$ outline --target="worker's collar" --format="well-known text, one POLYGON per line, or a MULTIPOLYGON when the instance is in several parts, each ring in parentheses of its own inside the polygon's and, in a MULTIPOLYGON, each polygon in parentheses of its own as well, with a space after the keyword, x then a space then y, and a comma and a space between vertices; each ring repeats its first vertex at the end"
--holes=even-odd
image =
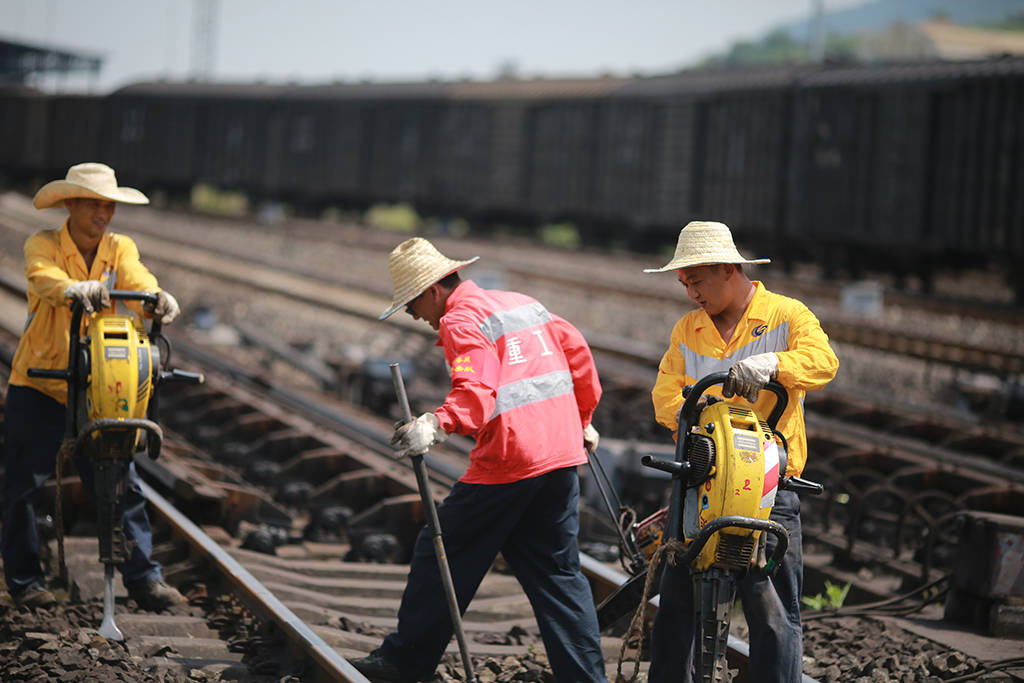
POLYGON ((71 237, 69 227, 69 219, 66 219, 63 224, 61 229, 59 232, 59 237, 61 250, 67 252, 67 251, 78 252, 78 248, 71 237))
MULTIPOLYGON (((445 305, 445 312, 441 320, 441 324, 444 325, 444 315, 448 314, 456 304, 482 290, 480 287, 470 280, 462 280, 458 286, 448 295, 445 305)), ((443 346, 440 337, 439 337, 434 346, 443 346)))
POLYGON ((471 280, 464 280, 448 295, 445 306, 445 314, 447 314, 453 307, 464 299, 469 297, 479 292, 482 289, 471 280))
MULTIPOLYGON (((77 256, 80 261, 80 265, 85 273, 85 278, 88 278, 88 269, 86 266, 85 258, 81 253, 77 245, 71 237, 69 227, 69 219, 66 219, 59 233, 60 250, 63 254, 67 254, 73 259, 77 256)), ((77 279, 82 279, 81 273, 67 273, 77 279)), ((97 257, 100 251, 97 250, 97 257)), ((73 262, 78 264, 78 261, 73 262)))
MULTIPOLYGON (((112 255, 113 244, 109 227, 101 238, 97 247, 97 251, 93 261, 93 268, 98 263, 104 264, 109 263, 113 260, 112 255)), ((77 245, 71 237, 69 229, 69 219, 66 219, 59 233, 60 248, 63 253, 76 255, 82 259, 81 264, 85 267, 85 258, 81 253, 77 245)), ((85 279, 89 279, 90 271, 87 267, 85 279)))
POLYGON ((765 292, 767 291, 764 286, 760 281, 751 281, 755 287, 755 291, 745 314, 748 320, 757 320, 763 322, 767 321, 770 315, 769 306, 765 292))

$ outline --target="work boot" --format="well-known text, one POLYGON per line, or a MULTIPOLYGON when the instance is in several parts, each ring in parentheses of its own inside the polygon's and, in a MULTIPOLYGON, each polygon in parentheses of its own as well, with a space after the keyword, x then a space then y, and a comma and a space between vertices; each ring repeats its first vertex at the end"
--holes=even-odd
POLYGON ((12 596, 14 603, 19 606, 46 607, 56 604, 57 600, 54 594, 46 588, 44 584, 38 583, 33 583, 24 590, 16 595, 12 596))
POLYGON ((379 650, 375 650, 367 656, 355 659, 349 659, 349 663, 373 683, 415 683, 415 681, 404 674, 393 664, 380 655, 379 650))
POLYGON ((159 611, 174 605, 182 605, 187 603, 187 599, 178 591, 160 579, 145 579, 128 586, 129 597, 134 600, 144 609, 151 611, 159 611))

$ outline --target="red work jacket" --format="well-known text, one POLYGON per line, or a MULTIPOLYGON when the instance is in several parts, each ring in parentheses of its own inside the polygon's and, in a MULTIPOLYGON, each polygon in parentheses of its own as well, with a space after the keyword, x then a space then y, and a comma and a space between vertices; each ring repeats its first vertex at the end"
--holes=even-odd
POLYGON ((464 281, 449 295, 439 327, 440 341, 451 372, 452 389, 435 413, 443 430, 474 437, 477 445, 470 454, 470 465, 460 481, 478 484, 508 483, 534 477, 556 469, 586 463, 582 434, 600 400, 601 388, 590 350, 580 331, 563 319, 548 312, 540 302, 519 293, 482 289, 471 281, 464 281))

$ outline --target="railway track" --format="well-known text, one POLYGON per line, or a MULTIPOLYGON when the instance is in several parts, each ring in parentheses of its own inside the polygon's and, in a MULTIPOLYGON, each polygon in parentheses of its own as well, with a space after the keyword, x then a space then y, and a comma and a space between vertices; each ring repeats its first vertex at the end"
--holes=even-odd
MULTIPOLYGON (((365 254, 375 269, 350 272, 327 268, 311 274, 309 268, 273 250, 262 255, 255 254, 248 240, 236 238, 219 244, 200 231, 182 229, 172 243, 165 240, 159 228, 146 219, 146 209, 135 209, 120 225, 135 236, 147 257, 185 268, 210 268, 213 263, 223 264, 225 277, 250 286, 280 290, 286 280, 288 294, 321 306, 332 297, 322 294, 324 289, 346 288, 350 308, 341 312, 376 318, 374 310, 390 301, 386 281, 378 275, 386 270, 386 255, 397 239, 392 234, 306 222, 291 224, 289 238, 344 246, 365 254), (269 281, 256 281, 247 273, 250 265, 270 266, 277 276, 269 281)), ((517 286, 544 283, 548 286, 586 293, 588 297, 607 296, 647 308, 676 311, 691 306, 671 279, 639 276, 642 262, 633 257, 592 256, 598 266, 569 264, 563 256, 535 248, 513 253, 491 253, 490 276, 509 279, 517 286), (630 259, 636 262, 636 278, 601 270, 601 278, 594 275, 602 263, 621 271, 621 261, 630 259)), ((1005 380, 1024 376, 1024 353, 1017 347, 1002 347, 987 343, 971 343, 878 326, 849 315, 844 319, 822 319, 823 327, 833 341, 904 356, 962 371, 987 373, 1005 380)), ((1024 326, 1024 310, 1002 304, 886 292, 889 303, 897 308, 935 312, 1012 326, 1024 326)), ((8 226, 26 234, 50 226, 23 198, 7 193, 0 204, 0 216, 6 217, 8 226)), ((804 299, 840 300, 840 286, 834 283, 808 282, 772 273, 779 281, 780 291, 804 299)), ((600 329, 587 329, 588 339, 600 350, 616 354, 629 341, 614 336, 602 341, 600 329)), ((632 353, 650 360, 664 349, 638 344, 632 353)), ((447 243, 459 251, 471 247, 461 241, 443 238, 435 241, 444 249, 447 243)), ((247 223, 240 229, 268 232, 276 228, 247 223)), ((422 327, 405 321, 406 329, 422 331, 422 327)), ((176 216, 184 224, 195 223, 189 216, 176 216)))
MULTIPOLYGON (((281 633, 292 650, 299 649, 304 680, 364 680, 343 658, 368 653, 392 627, 406 579, 408 551, 424 519, 412 471, 382 453, 388 450, 383 420, 349 439, 338 433, 350 419, 334 419, 330 430, 306 420, 241 386, 237 372, 225 379, 215 366, 207 383, 196 391, 168 392, 162 399, 163 424, 169 440, 157 462, 140 455, 136 460, 153 503, 155 535, 164 539, 157 551, 165 563, 167 578, 200 603, 211 581, 281 633), (377 428, 382 439, 371 448, 361 443, 377 428), (249 461, 250 467, 225 467, 223 460, 237 462, 239 457, 249 461), (262 487, 254 487, 239 476, 239 471, 249 472, 262 487), (177 510, 167 498, 173 498, 188 516, 177 510)), ((464 622, 474 657, 501 661, 510 656, 524 660, 541 645, 528 601, 512 576, 493 571, 485 580, 464 622)), ((218 645, 208 624, 219 616, 196 617, 194 609, 173 619, 119 615, 133 653, 143 653, 158 641, 173 649, 159 666, 189 670, 206 667, 211 675, 239 662, 237 642, 218 645)), ((95 562, 95 539, 87 535, 67 539, 68 561, 75 594, 96 600, 102 593, 101 567, 95 562)), ((586 557, 590 579, 612 590, 617 579, 615 572, 586 557)), ((603 642, 611 666, 619 651, 617 638, 603 642)), ((70 499, 85 500, 70 481, 70 499)), ((435 496, 440 500, 447 487, 435 484, 435 496)), ((266 672, 274 668, 270 657, 260 664, 266 672)))
MULTIPOLYGON (((354 467, 338 454, 341 447, 325 442, 325 435, 335 430, 329 423, 345 412, 342 408, 323 410, 329 398, 309 391, 280 390, 286 408, 277 407, 275 416, 269 418, 263 411, 238 407, 237 394, 240 384, 251 381, 264 402, 273 387, 255 377, 255 372, 237 368, 226 372, 229 381, 213 395, 214 385, 197 389, 200 393, 191 395, 184 391, 180 397, 169 396, 164 405, 167 410, 167 421, 171 429, 190 436, 189 442, 197 444, 183 449, 204 448, 222 441, 225 433, 244 433, 255 436, 256 441, 246 444, 233 443, 219 447, 216 454, 188 464, 182 476, 154 470, 154 481, 168 491, 190 491, 189 510, 218 510, 230 501, 243 500, 233 508, 234 516, 226 525, 237 531, 248 528, 252 532, 266 532, 269 527, 284 528, 284 518, 291 514, 272 499, 276 496, 286 499, 297 494, 330 506, 326 501, 353 496, 357 499, 367 488, 378 493, 382 475, 379 468, 386 471, 398 466, 378 450, 376 465, 354 467), (300 473, 308 481, 320 482, 311 492, 293 485, 289 492, 277 487, 268 488, 263 495, 239 493, 244 488, 230 483, 239 473, 224 470, 223 463, 232 461, 263 462, 261 467, 249 467, 260 477, 284 483, 282 473, 300 473), (294 425, 296 419, 305 423, 304 429, 311 427, 315 436, 298 434, 303 431, 294 425), (231 493, 217 492, 223 483, 231 493), (180 407, 181 417, 173 417, 180 407), (293 453, 291 458, 283 458, 285 453, 293 453)), ((841 532, 855 516, 848 501, 862 496, 870 487, 865 485, 855 488, 847 473, 850 467, 838 466, 833 469, 840 474, 829 481, 831 494, 823 504, 826 508, 822 543, 836 553, 843 553, 852 558, 860 556, 889 566, 905 578, 927 575, 929 570, 913 559, 915 548, 905 545, 880 545, 868 539, 856 539, 851 543, 841 532)), ((309 282, 287 273, 274 273, 243 263, 232 269, 231 260, 219 255, 216 267, 237 281, 264 291, 286 292, 288 296, 304 297, 312 303, 348 316, 375 316, 381 309, 380 301, 355 295, 351 297, 334 286, 319 291, 309 287, 309 282)), ((904 477, 904 469, 916 467, 923 470, 910 486, 918 486, 920 481, 928 482, 933 477, 927 463, 895 453, 890 443, 869 447, 855 433, 846 441, 835 436, 840 430, 839 425, 823 422, 816 435, 812 423, 811 438, 831 439, 833 443, 826 451, 825 461, 831 463, 833 457, 866 458, 871 454, 886 464, 888 474, 898 473, 904 477)), ((365 530, 354 535, 359 539, 344 552, 349 552, 370 534, 365 531, 382 519, 408 519, 416 504, 409 497, 414 487, 395 497, 376 496, 375 510, 345 513, 351 523, 352 517, 365 530)), ((298 566, 315 573, 316 563, 325 560, 305 547, 310 544, 286 543, 277 546, 278 560, 259 555, 262 565, 253 576, 274 576, 273 571, 302 573, 298 566)), ((940 467, 944 485, 954 485, 963 493, 963 482, 968 481, 967 489, 973 496, 989 489, 1008 492, 994 495, 993 499, 1019 498, 1020 490, 994 473, 978 478, 967 477, 968 470, 957 470, 954 465, 940 467)), ((320 636, 328 643, 367 643, 354 637, 364 635, 375 643, 381 634, 373 629, 383 629, 387 617, 371 614, 375 619, 356 622, 361 625, 352 630, 353 620, 342 610, 334 610, 347 618, 332 614, 327 618, 337 617, 338 624, 350 626, 342 636, 320 636)), ((202 273, 202 255, 183 248, 163 250, 155 241, 142 247, 148 261, 163 262, 202 273), (147 256, 152 250, 154 258, 147 256)), ((373 462, 375 431, 385 436, 390 430, 390 420, 381 420, 375 429, 364 417, 348 420, 363 426, 345 448, 363 451, 373 462)), ((446 477, 450 478, 452 468, 458 469, 458 449, 441 454, 434 481, 439 495, 443 495, 446 477), (444 473, 446 460, 449 472, 444 473)), ((606 352, 615 354, 625 362, 641 365, 650 361, 640 353, 624 352, 620 345, 608 343, 606 352)), ((847 426, 849 416, 857 412, 850 403, 839 398, 832 401, 834 414, 843 415, 842 419, 825 417, 847 426)), ((290 519, 293 532, 297 522, 300 526, 314 522, 310 513, 304 513, 290 519)), ((210 355, 195 349, 196 356, 206 369, 216 364, 210 355)), ((472 633, 487 633, 480 638, 502 638, 491 629, 477 629, 475 625, 472 633)), ((597 562, 588 560, 588 568, 593 572, 608 571, 597 562)), ((638 482, 641 488, 664 488, 662 482, 638 482)), ((412 530, 398 531, 397 536, 413 534, 419 523, 412 522, 412 530)), ((899 539, 908 534, 900 527, 890 533, 899 539)), ((896 516, 886 509, 888 523, 894 527, 896 516)), ((411 472, 400 473, 396 470, 397 479, 411 479, 411 472)), ((634 445, 622 444, 618 455, 622 456, 634 445)), ((965 463, 975 463, 971 457, 953 452, 951 456, 968 458, 965 463)), ((919 523, 904 526, 908 530, 921 530, 919 523)), ((320 600, 306 594, 312 605, 321 605, 320 600)), ((301 612, 303 621, 312 623, 309 613, 301 612)), ((311 582, 305 579, 302 590, 310 590, 311 582)), ((879 415, 863 408, 878 422, 879 415)), ((338 549, 336 544, 331 551, 336 560, 338 549)), ((239 550, 238 554, 248 557, 254 554, 239 550)), ((925 452, 930 447, 918 444, 917 448, 925 452)), ((350 593, 359 589, 348 587, 343 592, 350 593)), ((827 565, 833 559, 827 559, 822 562, 827 565)), ((8 285, 17 279, 10 277, 8 285)), ((592 574, 591 580, 600 585, 592 574)), ((405 580, 398 580, 399 588, 405 580)))
MULTIPOLYGON (((808 396, 807 407, 812 419, 809 425, 817 472, 835 484, 841 495, 863 490, 865 482, 859 468, 857 482, 829 463, 834 452, 845 457, 853 449, 875 468, 875 483, 906 468, 928 472, 941 464, 949 472, 931 479, 941 480, 936 498, 951 499, 948 510, 971 508, 1018 513, 1012 502, 1022 481, 1019 466, 1024 454, 1015 432, 1000 426, 983 427, 945 413, 922 412, 828 389, 808 396), (881 451, 888 453, 883 459, 869 454, 881 451), (876 463, 884 461, 887 466, 880 469, 876 463)), ((222 279, 312 304, 321 309, 373 321, 387 300, 370 294, 323 283, 314 279, 263 267, 207 250, 171 244, 147 234, 140 239, 146 259, 222 279)), ((661 350, 638 341, 625 342, 616 336, 586 333, 599 358, 602 374, 621 400, 603 402, 598 417, 614 414, 621 423, 652 425, 647 406, 648 376, 661 350), (628 364, 618 369, 610 359, 628 364), (622 411, 623 404, 641 411, 622 411)), ((398 316, 397 327, 405 334, 427 340, 434 336, 422 326, 398 316)), ((658 437, 649 427, 647 438, 658 437)), ((600 424, 614 423, 611 418, 600 424)))
MULTIPOLYGON (((926 480, 937 480, 938 489, 926 489, 931 499, 946 501, 944 513, 968 508, 1018 514, 1015 503, 1024 480, 1017 465, 1024 456, 1024 450, 1013 433, 997 427, 984 428, 953 420, 947 415, 921 413, 827 390, 808 397, 809 437, 815 455, 811 470, 836 488, 836 495, 847 499, 849 493, 863 491, 868 483, 884 487, 889 478, 908 469, 926 480), (831 465, 832 456, 848 459, 853 450, 868 464, 855 470, 856 480, 845 473, 846 468, 831 465), (821 415, 815 415, 816 404, 821 405, 821 415), (869 481, 864 472, 876 473, 869 481), (884 451, 885 457, 871 456, 884 451)), ((352 292, 248 264, 210 255, 191 248, 176 248, 147 237, 143 248, 152 260, 168 262, 208 275, 212 270, 216 276, 316 304, 324 309, 375 320, 382 303, 360 292, 352 292)), ((658 356, 653 349, 634 341, 624 348, 619 339, 590 335, 596 353, 622 358, 633 365, 611 380, 622 401, 635 406, 639 395, 646 403, 647 382, 637 379, 636 368, 650 367, 658 356)), ((605 399, 597 417, 614 412, 620 420, 651 424, 645 416, 624 414, 621 403, 605 399)), ((864 511, 855 503, 851 514, 855 519, 865 517, 874 497, 862 496, 864 511)), ((23 292, 23 286, 11 274, 0 280, 8 289, 23 292)), ((428 339, 423 327, 399 320, 402 328, 428 339)), ((316 411, 316 401, 307 401, 296 408, 308 412, 316 411)), ((939 517, 927 509, 928 523, 933 527, 939 517)), ((462 471, 456 463, 452 471, 462 471)))
MULTIPOLYGON (((305 652, 299 660, 279 661, 283 654, 263 653, 266 638, 253 635, 268 628, 251 626, 242 633, 228 629, 228 643, 218 645, 209 624, 222 624, 223 614, 197 614, 195 604, 175 619, 127 616, 122 624, 135 651, 144 652, 159 642, 172 647, 149 665, 170 670, 205 668, 212 672, 241 666, 238 655, 249 658, 262 672, 301 671, 343 680, 357 680, 336 657, 356 656, 372 648, 393 625, 406 570, 400 565, 339 562, 339 558, 360 550, 358 541, 385 527, 395 537, 412 537, 419 523, 408 470, 364 444, 366 431, 388 434, 387 420, 372 421, 351 440, 323 427, 334 407, 324 407, 312 421, 296 414, 288 404, 301 399, 284 392, 286 406, 279 406, 274 388, 248 379, 238 368, 224 373, 225 363, 212 363, 199 353, 208 381, 204 386, 171 386, 162 400, 163 422, 169 441, 159 461, 137 460, 144 476, 153 482, 155 505, 165 540, 159 545, 170 578, 201 605, 211 586, 224 586, 264 624, 273 622, 279 640, 305 652), (334 499, 346 502, 344 531, 319 528, 326 537, 310 541, 308 530, 315 517, 308 508, 328 509, 334 499), (234 469, 224 463, 243 459, 262 473, 266 497, 250 490, 247 504, 234 469), (275 528, 273 554, 245 549, 248 535, 275 528), (206 536, 162 499, 160 491, 179 500, 207 532, 206 536), (211 564, 228 578, 209 578, 211 564), (306 501, 297 509, 281 501, 306 501), (206 568, 197 578, 196 567, 206 568)), ((492 572, 465 619, 477 666, 527 659, 537 643, 528 605, 511 577, 492 572)), ((100 595, 92 537, 74 539, 68 547, 87 549, 76 554, 79 594, 100 595)), ((615 637, 602 639, 612 676, 620 645, 615 637)), ((588 572, 597 586, 614 573, 588 558, 588 572)), ((383 543, 386 559, 402 561, 397 544, 383 543)), ((734 640, 733 664, 742 670, 743 642, 734 640)), ((192 359, 178 344, 177 355, 192 359)))

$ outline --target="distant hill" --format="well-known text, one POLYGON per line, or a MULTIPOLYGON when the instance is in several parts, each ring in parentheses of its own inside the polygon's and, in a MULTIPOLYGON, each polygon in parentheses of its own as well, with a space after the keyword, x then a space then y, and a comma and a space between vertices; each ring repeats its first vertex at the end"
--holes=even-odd
MULTIPOLYGON (((929 19, 938 15, 947 17, 954 23, 962 25, 994 24, 1024 13, 1024 0, 878 0, 860 6, 828 12, 828 4, 826 0, 824 18, 826 33, 847 35, 862 31, 882 30, 897 22, 911 23, 929 19)), ((809 35, 811 18, 809 13, 805 19, 777 27, 772 30, 781 30, 800 41, 806 41, 809 35)))

